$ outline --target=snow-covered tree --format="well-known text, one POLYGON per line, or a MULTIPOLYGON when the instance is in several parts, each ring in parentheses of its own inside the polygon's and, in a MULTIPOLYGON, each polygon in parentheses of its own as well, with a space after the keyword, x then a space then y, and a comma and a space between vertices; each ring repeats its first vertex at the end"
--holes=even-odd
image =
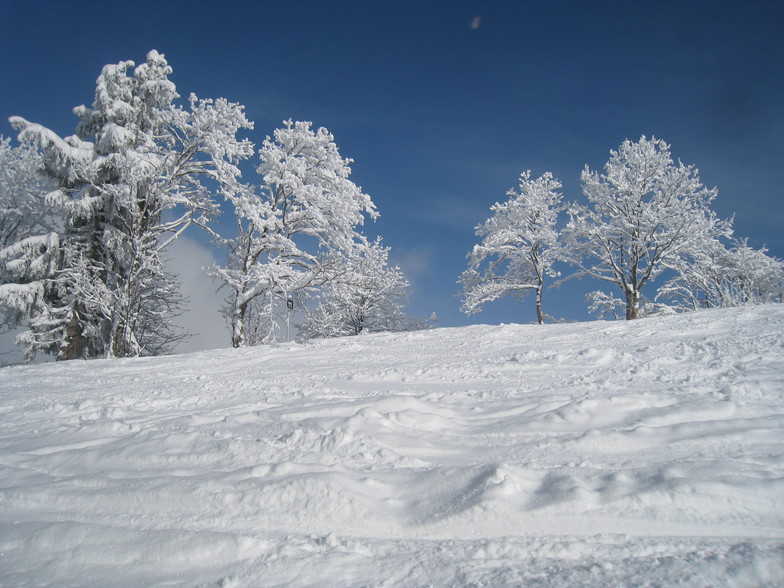
POLYGON ((307 319, 300 332, 307 337, 331 337, 360 334, 364 332, 395 331, 405 329, 408 322, 404 310, 409 283, 398 266, 390 266, 388 259, 390 248, 381 245, 381 239, 377 238, 375 242, 359 242, 350 251, 338 275, 326 284, 321 292, 319 305, 307 314, 307 319))
POLYGON ((717 219, 709 207, 717 192, 702 186, 696 168, 672 161, 669 145, 660 139, 643 137, 638 142, 624 141, 617 152, 612 150, 603 175, 593 171, 586 166, 581 176, 584 192, 591 206, 574 204, 569 208, 570 220, 564 233, 570 253, 570 259, 579 269, 575 276, 588 276, 616 284, 621 291, 626 304, 626 319, 633 319, 639 316, 641 290, 664 270, 675 266, 682 257, 700 249, 711 240, 730 233, 730 224, 717 219))
POLYGON ((494 215, 474 230, 481 240, 468 255, 469 267, 461 276, 463 303, 460 309, 468 315, 481 311, 486 303, 510 295, 522 297, 532 290, 536 293, 536 309, 538 322, 543 325, 545 316, 542 309, 542 292, 546 276, 556 276, 552 266, 558 259, 558 242, 559 236, 556 226, 558 214, 563 208, 560 191, 562 184, 548 172, 533 180, 529 169, 520 175, 518 192, 512 189, 507 192, 509 198, 506 202, 494 204, 491 209, 494 215))
POLYGON ((666 283, 659 292, 659 298, 674 300, 679 307, 693 310, 704 308, 737 306, 770 302, 781 302, 784 295, 784 261, 768 256, 766 248, 753 249, 745 239, 734 241, 729 248, 716 238, 703 247, 680 261, 677 266, 678 275, 666 283))
POLYGON ((767 255, 767 247, 756 249, 748 245, 747 239, 740 239, 734 242, 730 254, 730 266, 739 295, 738 299, 739 305, 756 304, 771 302, 782 302, 784 295, 784 260, 767 255))
MULTIPOLYGON (((603 319, 610 315, 616 320, 625 315, 626 302, 623 300, 599 290, 586 294, 585 299, 589 303, 588 310, 590 313, 596 315, 598 319, 603 319)), ((639 312, 641 317, 645 316, 668 315, 677 313, 677 308, 670 305, 649 300, 642 295, 640 302, 640 307, 639 312)))
POLYGON ((58 243, 58 219, 46 197, 50 189, 49 183, 43 172, 42 160, 38 151, 31 144, 21 144, 13 148, 10 139, 0 137, 0 326, 3 330, 16 327, 33 308, 42 305, 40 280, 53 271, 58 243))
POLYGON ((14 147, 10 139, 0 136, 0 248, 4 248, 30 236, 56 230, 57 219, 46 199, 50 186, 44 173, 43 164, 40 154, 32 144, 24 143, 14 147))
POLYGON ((45 308, 28 316, 29 330, 22 337, 29 350, 53 353, 60 359, 105 356, 124 356, 157 353, 178 337, 172 333, 172 315, 177 313, 177 296, 173 278, 164 269, 161 257, 164 249, 192 223, 204 225, 218 209, 212 189, 228 195, 238 191, 239 161, 252 155, 253 145, 236 137, 238 130, 251 127, 240 105, 223 100, 200 100, 191 94, 187 109, 175 103, 178 96, 175 86, 168 78, 172 71, 163 55, 151 50, 145 62, 134 69, 132 60, 105 66, 99 76, 92 108, 81 106, 73 110, 80 120, 75 135, 62 139, 52 131, 18 117, 10 118, 21 140, 35 143, 42 152, 45 170, 58 189, 47 198, 63 212, 64 226, 60 232, 56 270, 48 275, 43 286, 48 298, 45 308))
POLYGON ((268 323, 271 330, 263 339, 267 341, 274 340, 274 308, 292 294, 304 297, 310 289, 326 282, 339 270, 335 266, 334 251, 350 251, 359 237, 357 226, 364 223, 364 213, 375 219, 378 215, 370 197, 350 179, 352 160, 341 156, 332 134, 325 128, 312 129, 312 123, 286 120, 283 128, 275 130, 274 137, 267 137, 260 149, 260 165, 257 170, 263 180, 259 188, 248 188, 228 196, 235 208, 238 231, 238 237, 226 241, 230 251, 228 263, 224 268, 213 268, 213 274, 231 290, 227 311, 232 330, 232 346, 237 347, 249 344, 245 328, 249 307, 256 298, 263 297, 270 319, 268 323))
POLYGON ((596 315, 598 319, 603 319, 610 314, 616 320, 620 319, 619 314, 622 314, 625 307, 625 302, 619 298, 599 290, 587 293, 585 298, 589 305, 588 308, 589 313, 596 315))

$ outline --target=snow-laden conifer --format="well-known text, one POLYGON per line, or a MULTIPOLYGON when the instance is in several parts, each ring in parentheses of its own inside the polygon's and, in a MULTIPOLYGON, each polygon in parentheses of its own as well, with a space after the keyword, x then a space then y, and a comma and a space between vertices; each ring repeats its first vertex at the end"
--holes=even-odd
POLYGON ((47 351, 63 359, 104 356, 123 356, 159 353, 179 337, 172 328, 172 316, 177 312, 179 296, 172 276, 163 268, 162 253, 190 224, 206 224, 217 211, 214 189, 230 195, 238 191, 239 161, 252 155, 252 145, 235 137, 239 129, 252 128, 239 105, 223 100, 201 100, 191 94, 187 108, 177 104, 177 88, 168 78, 172 71, 164 56, 153 50, 137 68, 131 60, 105 66, 98 79, 92 107, 80 106, 73 110, 80 120, 75 135, 62 139, 50 130, 17 116, 10 119, 21 140, 34 142, 42 152, 45 170, 58 189, 48 198, 59 208, 65 223, 59 235, 58 263, 46 286, 49 299, 45 309, 30 314, 24 339, 30 352, 47 351))
POLYGON ((512 189, 507 192, 509 198, 506 202, 494 204, 491 209, 494 215, 476 228, 476 235, 482 239, 468 255, 469 267, 461 276, 463 303, 460 309, 468 315, 481 311, 485 304, 509 295, 522 297, 532 290, 536 293, 536 309, 538 322, 542 325, 545 316, 542 307, 542 292, 546 276, 555 277, 553 265, 558 259, 558 242, 559 236, 556 226, 558 214, 562 209, 560 189, 563 185, 548 172, 533 180, 529 169, 520 175, 518 191, 512 189))
POLYGON ((12 329, 32 313, 41 310, 45 305, 45 280, 55 270, 59 243, 58 230, 60 224, 51 203, 47 198, 51 186, 44 173, 41 155, 28 141, 12 147, 10 139, 0 137, 0 326, 3 330, 12 329))

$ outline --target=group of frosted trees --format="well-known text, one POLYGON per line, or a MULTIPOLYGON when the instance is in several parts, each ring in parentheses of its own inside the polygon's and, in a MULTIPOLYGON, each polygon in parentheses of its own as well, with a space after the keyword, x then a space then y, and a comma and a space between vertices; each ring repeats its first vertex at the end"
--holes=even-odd
POLYGON ((239 104, 190 96, 183 106, 169 76, 172 71, 164 56, 153 50, 138 68, 131 60, 104 67, 98 79, 93 105, 74 108, 79 121, 74 135, 62 138, 47 128, 16 116, 9 119, 20 140, 16 148, 0 136, 0 306, 3 329, 20 329, 17 339, 29 357, 42 352, 60 359, 153 355, 166 352, 183 336, 172 322, 185 304, 177 282, 165 266, 166 249, 190 226, 201 227, 230 251, 227 265, 209 270, 229 292, 226 311, 234 347, 275 340, 280 306, 313 298, 306 327, 312 336, 328 336, 388 328, 401 328, 407 323, 401 307, 408 284, 398 267, 389 267, 387 247, 369 240, 358 230, 366 216, 378 216, 370 197, 349 179, 351 160, 341 157, 332 135, 325 128, 313 129, 311 123, 287 121, 260 145, 257 186, 244 182, 239 166, 254 155, 254 145, 237 133, 254 128, 239 104), (236 233, 222 235, 214 223, 223 203, 236 214, 236 233))
MULTIPOLYGON (((93 105, 73 109, 79 120, 74 135, 62 138, 47 128, 17 116, 9 120, 18 134, 18 146, 0 136, 0 329, 19 331, 17 339, 29 357, 41 352, 63 359, 163 354, 184 336, 173 323, 185 303, 175 277, 166 268, 166 249, 190 227, 200 227, 228 251, 227 263, 208 270, 228 292, 226 312, 234 347, 274 341, 281 326, 280 314, 291 305, 307 311, 300 333, 312 337, 342 336, 370 331, 416 328, 403 312, 408 283, 398 267, 389 265, 389 248, 361 234, 364 219, 379 216, 370 197, 350 179, 352 161, 341 156, 330 132, 306 122, 285 121, 258 149, 256 185, 246 182, 239 169, 257 154, 254 145, 237 134, 254 128, 239 104, 190 96, 184 105, 169 77, 172 71, 164 56, 152 50, 137 68, 131 60, 105 66, 98 78, 93 105), (221 209, 233 211, 237 227, 228 234, 214 222, 221 209)), ((643 290, 660 275, 666 279, 655 296, 673 306, 696 308, 745 304, 782 299, 782 262, 740 240, 731 240, 731 221, 719 220, 709 207, 717 192, 702 186, 695 168, 673 162, 667 143, 643 137, 613 150, 602 174, 585 168, 581 176, 588 205, 562 203, 561 183, 548 172, 535 179, 526 171, 506 202, 494 204, 491 217, 475 230, 481 240, 469 255, 469 266, 461 278, 464 312, 472 314, 498 298, 535 292, 538 322, 545 322, 542 299, 546 279, 559 277, 555 264, 567 262, 577 269, 569 277, 587 276, 614 284, 621 298, 599 291, 591 295, 591 308, 600 313, 621 312, 630 320, 645 312, 643 290), (569 221, 559 229, 559 217, 566 211, 569 221)))
POLYGON ((460 278, 463 300, 462 310, 469 315, 479 311, 487 303, 508 295, 521 297, 534 291, 538 323, 543 323, 542 294, 546 277, 559 277, 553 266, 562 261, 577 269, 559 280, 586 276, 612 284, 619 298, 600 290, 589 295, 590 309, 600 315, 611 313, 635 320, 644 312, 642 291, 659 276, 666 278, 653 299, 662 303, 646 305, 650 308, 694 309, 781 301, 784 294, 784 262, 767 255, 765 249, 754 249, 744 240, 732 240, 731 221, 719 219, 709 207, 717 192, 702 186, 696 168, 672 161, 669 145, 660 139, 642 137, 638 142, 625 141, 617 151, 612 151, 602 174, 585 167, 581 178, 588 205, 562 203, 561 185, 549 172, 534 180, 529 170, 520 175, 519 188, 508 192, 509 200, 491 206, 492 216, 475 230, 481 241, 469 254, 469 267, 460 278), (566 210, 568 222, 559 230, 558 216, 566 210))

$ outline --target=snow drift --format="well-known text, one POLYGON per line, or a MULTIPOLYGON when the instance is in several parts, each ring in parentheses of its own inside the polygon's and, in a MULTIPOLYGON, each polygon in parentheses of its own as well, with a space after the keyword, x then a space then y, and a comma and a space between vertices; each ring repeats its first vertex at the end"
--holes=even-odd
POLYGON ((784 306, 768 305, 631 321, 539 326, 478 326, 399 334, 386 334, 155 358, 74 362, 0 369, 0 585, 70 586, 451 585, 497 586, 662 585, 770 585, 784 583, 784 306))

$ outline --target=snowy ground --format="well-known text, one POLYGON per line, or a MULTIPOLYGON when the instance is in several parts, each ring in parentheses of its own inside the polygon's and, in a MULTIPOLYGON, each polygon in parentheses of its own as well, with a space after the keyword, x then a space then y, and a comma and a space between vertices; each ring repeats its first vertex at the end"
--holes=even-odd
POLYGON ((94 361, 0 369, 0 585, 8 586, 266 586, 284 584, 330 586, 392 585, 551 586, 770 586, 784 584, 784 305, 773 305, 623 322, 536 326, 480 326, 403 334, 385 334, 252 349, 215 351, 164 358, 94 361))

